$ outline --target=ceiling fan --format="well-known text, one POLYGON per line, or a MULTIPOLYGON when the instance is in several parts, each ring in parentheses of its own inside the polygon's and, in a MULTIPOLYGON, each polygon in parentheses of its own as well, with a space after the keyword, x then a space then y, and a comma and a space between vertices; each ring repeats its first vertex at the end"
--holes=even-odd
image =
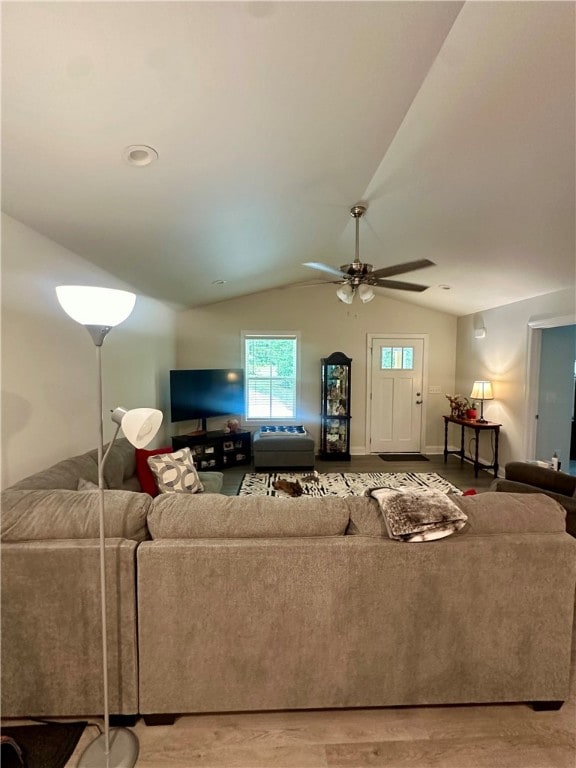
POLYGON ((336 292, 339 299, 347 304, 351 304, 357 291, 361 300, 365 303, 372 300, 375 296, 372 286, 415 292, 423 292, 428 286, 403 281, 389 280, 388 277, 436 265, 432 261, 425 259, 395 265, 374 270, 372 265, 360 262, 359 253, 359 225, 360 219, 368 209, 365 205, 357 204, 349 210, 356 223, 356 244, 354 261, 350 264, 342 265, 339 269, 319 262, 306 262, 305 266, 327 273, 340 279, 327 281, 341 286, 336 292))

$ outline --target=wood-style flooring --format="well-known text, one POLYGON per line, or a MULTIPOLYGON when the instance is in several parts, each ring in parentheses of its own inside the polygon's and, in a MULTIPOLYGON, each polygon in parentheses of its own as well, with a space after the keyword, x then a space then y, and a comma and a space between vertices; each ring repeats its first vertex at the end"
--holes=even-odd
MULTIPOLYGON (((364 472, 437 472, 454 485, 462 490, 475 489, 479 492, 488 490, 494 479, 493 472, 479 471, 478 478, 474 477, 473 465, 467 461, 461 463, 459 457, 450 456, 445 464, 442 455, 430 455, 428 461, 384 461, 376 454, 360 456, 352 456, 351 461, 323 461, 316 458, 315 469, 320 473, 364 472)), ((224 482, 223 493, 230 495, 236 494, 245 473, 255 471, 252 465, 228 469, 224 473, 224 482)), ((276 469, 271 471, 282 472, 276 469)))
MULTIPOLYGON (((527 704, 366 709, 197 715, 181 716, 173 726, 148 727, 140 719, 134 729, 140 741, 139 768, 364 768, 371 766, 391 768, 576 768, 576 683, 574 677, 576 657, 572 656, 573 677, 569 699, 558 712, 535 712, 527 704)), ((476 479, 470 465, 450 456, 445 466, 441 457, 432 457, 431 462, 387 463, 375 456, 363 456, 344 463, 317 462, 316 469, 326 472, 394 471, 437 472, 461 489, 488 490, 494 477, 482 470, 476 479)), ((225 493, 235 494, 245 471, 254 471, 249 467, 226 471, 225 493)), ((97 733, 96 726, 88 726, 66 768, 76 766, 79 755, 97 733)))

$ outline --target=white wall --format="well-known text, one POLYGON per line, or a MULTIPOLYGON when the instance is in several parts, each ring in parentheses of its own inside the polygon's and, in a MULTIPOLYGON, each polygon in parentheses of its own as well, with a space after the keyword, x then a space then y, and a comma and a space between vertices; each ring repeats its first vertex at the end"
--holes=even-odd
MULTIPOLYGON (((500 464, 501 470, 508 461, 535 458, 527 455, 528 416, 527 409, 529 322, 560 316, 574 316, 576 299, 572 288, 485 311, 479 314, 462 317, 458 319, 456 390, 463 395, 469 396, 474 379, 487 379, 493 381, 495 400, 485 403, 484 412, 485 418, 502 424, 500 443, 500 464), (482 325, 486 328, 486 336, 482 339, 474 338, 474 328, 482 325)), ((481 446, 481 454, 486 459, 491 458, 491 448, 485 440, 481 446)))
MULTIPOLYGON (((97 444, 96 361, 95 347, 86 330, 64 314, 57 301, 54 288, 60 284, 83 284, 125 289, 132 289, 107 273, 8 216, 2 215, 2 378, 1 483, 4 487, 63 458, 94 448, 97 444)), ((104 389, 105 439, 111 438, 112 426, 105 413, 119 405, 129 408, 143 406, 160 408, 165 414, 165 427, 152 445, 163 443, 169 431, 169 409, 167 371, 175 365, 175 312, 163 303, 138 295, 135 310, 124 323, 109 333, 102 348, 104 389)))
MULTIPOLYGON (((443 416, 447 403, 444 393, 453 392, 455 371, 456 317, 379 295, 371 303, 363 305, 356 299, 353 305, 345 305, 336 299, 334 285, 303 288, 279 289, 180 313, 177 322, 177 364, 179 368, 241 367, 241 331, 299 331, 301 335, 301 409, 298 419, 308 427, 317 442, 319 433, 320 393, 320 359, 338 350, 352 358, 351 449, 353 453, 364 453, 366 448, 365 422, 366 412, 366 347, 368 334, 407 333, 429 335, 430 347, 429 385, 440 387, 441 394, 426 395, 426 449, 439 449, 443 444, 443 416)), ((174 433, 189 431, 191 424, 174 425, 174 433)), ((209 428, 220 428, 216 419, 209 428)))

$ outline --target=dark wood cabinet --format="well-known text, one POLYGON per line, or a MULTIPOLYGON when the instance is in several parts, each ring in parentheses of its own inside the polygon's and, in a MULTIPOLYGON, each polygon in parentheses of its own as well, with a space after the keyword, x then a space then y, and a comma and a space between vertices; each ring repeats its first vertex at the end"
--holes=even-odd
POLYGON ((251 463, 251 433, 247 431, 225 433, 221 431, 210 431, 200 435, 181 435, 172 437, 172 446, 174 451, 187 446, 191 449, 196 467, 200 471, 219 470, 251 463))
POLYGON ((351 367, 352 359, 340 352, 336 352, 322 360, 321 429, 321 438, 320 457, 327 460, 350 460, 350 423, 351 367))

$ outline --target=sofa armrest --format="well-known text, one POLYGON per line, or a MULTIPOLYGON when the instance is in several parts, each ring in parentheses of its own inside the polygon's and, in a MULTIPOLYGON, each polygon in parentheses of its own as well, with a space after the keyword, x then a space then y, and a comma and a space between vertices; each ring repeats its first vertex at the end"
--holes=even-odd
MULTIPOLYGON (((65 539, 74 540, 99 538, 99 495, 97 491, 79 491, 63 489, 46 490, 7 490, 1 493, 2 515, 0 521, 0 534, 2 542, 65 539)), ((147 494, 125 491, 105 490, 105 536, 142 541, 149 538, 146 521, 147 515, 152 499, 147 494)))
POLYGON ((199 478, 204 488, 204 493, 220 493, 223 486, 223 478, 224 476, 222 472, 212 471, 202 472, 204 471, 198 471, 199 478))
MULTIPOLYGON (((82 717, 102 715, 102 667, 99 544, 97 539, 31 541, 2 544, 1 575, 2 604, 1 621, 1 704, 3 717, 82 717)), ((112 714, 136 715, 138 708, 138 677, 136 631, 136 554, 138 542, 110 537, 106 542, 105 558, 108 603, 107 620, 110 679, 110 710, 112 714)))
POLYGON ((505 479, 514 481, 537 487, 537 488, 570 497, 574 496, 576 489, 576 477, 551 469, 528 462, 508 462, 505 467, 505 479))
POLYGON ((512 493, 538 493, 543 494, 557 501, 566 510, 566 531, 576 538, 576 498, 569 497, 559 493, 542 489, 532 485, 507 479, 497 479, 492 483, 491 490, 512 493))

